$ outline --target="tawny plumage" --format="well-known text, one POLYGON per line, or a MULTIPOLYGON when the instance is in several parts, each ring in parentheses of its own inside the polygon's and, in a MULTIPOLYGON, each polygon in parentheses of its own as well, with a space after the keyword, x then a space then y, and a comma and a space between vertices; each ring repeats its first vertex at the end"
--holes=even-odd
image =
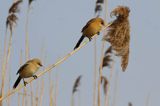
POLYGON ((102 38, 107 41, 111 44, 113 50, 116 51, 116 55, 119 56, 121 56, 121 63, 122 61, 121 66, 123 71, 125 71, 128 64, 129 55, 129 51, 130 35, 130 26, 128 16, 129 18, 130 9, 127 7, 123 6, 119 6, 113 10, 110 15, 112 16, 110 17, 115 16, 116 18, 109 27, 108 29, 108 33, 102 38))
POLYGON ((105 24, 104 20, 100 18, 92 18, 94 19, 89 20, 85 26, 83 27, 81 33, 82 31, 82 35, 78 42, 74 48, 74 49, 78 48, 81 43, 85 37, 88 37, 91 42, 91 39, 94 35, 99 33, 102 28, 105 24))
POLYGON ((39 59, 35 58, 35 59, 30 60, 26 62, 23 66, 21 66, 17 73, 18 75, 19 73, 19 76, 14 85, 13 88, 16 88, 20 82, 21 80, 22 78, 25 86, 27 84, 28 83, 24 81, 24 78, 28 78, 31 77, 38 78, 36 77, 38 76, 34 75, 42 65, 41 61, 39 59))

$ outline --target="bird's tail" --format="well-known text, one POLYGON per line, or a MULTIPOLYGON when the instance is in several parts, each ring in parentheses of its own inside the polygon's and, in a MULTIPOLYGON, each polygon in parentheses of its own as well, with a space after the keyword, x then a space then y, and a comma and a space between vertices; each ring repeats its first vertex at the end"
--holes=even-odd
POLYGON ((82 35, 81 37, 74 48, 74 50, 79 47, 81 43, 85 37, 85 36, 82 35))
POLYGON ((20 82, 22 78, 19 76, 15 83, 13 87, 15 89, 18 85, 20 82))

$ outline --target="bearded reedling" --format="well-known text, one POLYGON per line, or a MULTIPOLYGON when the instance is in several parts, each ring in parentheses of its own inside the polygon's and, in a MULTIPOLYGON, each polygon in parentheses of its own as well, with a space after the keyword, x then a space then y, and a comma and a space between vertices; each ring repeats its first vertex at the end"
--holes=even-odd
POLYGON ((82 36, 81 37, 74 48, 74 50, 79 47, 79 46, 85 37, 88 37, 91 42, 91 38, 96 34, 99 34, 103 26, 105 26, 105 23, 103 19, 99 18, 94 18, 90 20, 89 20, 85 26, 83 27, 81 33, 82 31, 82 36))
POLYGON ((15 83, 13 87, 15 89, 18 85, 20 82, 22 78, 25 86, 26 86, 27 82, 24 81, 24 78, 34 77, 35 80, 37 77, 38 76, 34 75, 42 65, 41 61, 39 59, 35 58, 33 59, 28 61, 22 66, 20 68, 17 73, 18 75, 19 73, 19 76, 15 83))

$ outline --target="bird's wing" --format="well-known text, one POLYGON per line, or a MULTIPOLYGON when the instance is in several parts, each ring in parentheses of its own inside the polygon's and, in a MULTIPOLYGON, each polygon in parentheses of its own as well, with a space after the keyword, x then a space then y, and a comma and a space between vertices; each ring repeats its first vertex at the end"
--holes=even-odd
POLYGON ((30 64, 25 63, 27 64, 25 64, 22 66, 20 68, 17 72, 16 74, 20 73, 25 67, 29 65, 30 64))
POLYGON ((83 27, 81 32, 83 32, 94 20, 95 22, 95 18, 94 18, 90 20, 89 20, 85 26, 83 27))

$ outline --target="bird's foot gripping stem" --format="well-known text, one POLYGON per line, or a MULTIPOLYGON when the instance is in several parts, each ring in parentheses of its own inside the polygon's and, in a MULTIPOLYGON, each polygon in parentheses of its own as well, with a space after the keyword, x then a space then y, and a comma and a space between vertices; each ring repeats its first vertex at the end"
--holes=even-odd
POLYGON ((26 86, 28 83, 23 79, 24 86, 26 86))
POLYGON ((93 40, 91 39, 93 38, 89 38, 89 41, 93 40))
POLYGON ((32 76, 34 77, 32 78, 37 79, 37 76, 35 75, 32 76))

